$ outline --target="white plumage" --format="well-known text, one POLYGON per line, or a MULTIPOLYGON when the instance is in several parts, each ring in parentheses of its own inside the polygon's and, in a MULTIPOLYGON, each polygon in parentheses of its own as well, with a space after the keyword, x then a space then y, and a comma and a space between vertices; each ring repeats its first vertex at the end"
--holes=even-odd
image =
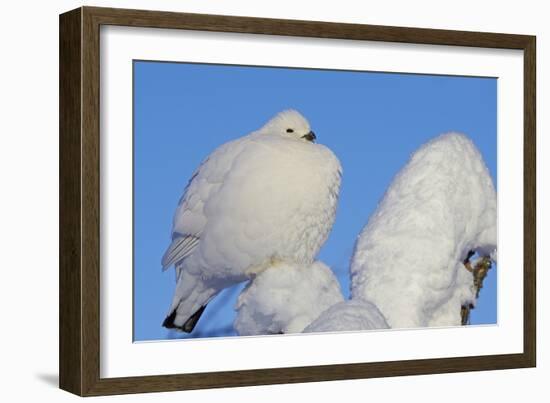
POLYGON ((306 119, 293 109, 278 114, 260 129, 221 146, 208 156, 193 174, 176 210, 173 221, 172 241, 162 260, 163 269, 175 265, 177 276, 176 290, 164 326, 191 332, 207 303, 223 288, 251 278, 276 262, 311 264, 328 235, 334 221, 341 176, 341 167, 337 158, 327 147, 313 142, 315 138, 306 119))

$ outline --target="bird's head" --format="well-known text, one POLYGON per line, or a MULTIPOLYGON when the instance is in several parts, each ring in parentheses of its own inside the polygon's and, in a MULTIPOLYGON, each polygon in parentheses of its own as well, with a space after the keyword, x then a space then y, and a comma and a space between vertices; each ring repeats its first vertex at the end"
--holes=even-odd
POLYGON ((260 130, 260 132, 271 135, 277 135, 298 140, 310 142, 314 142, 316 138, 315 134, 311 130, 308 122, 300 113, 295 110, 289 109, 291 110, 286 110, 279 113, 266 123, 260 130))

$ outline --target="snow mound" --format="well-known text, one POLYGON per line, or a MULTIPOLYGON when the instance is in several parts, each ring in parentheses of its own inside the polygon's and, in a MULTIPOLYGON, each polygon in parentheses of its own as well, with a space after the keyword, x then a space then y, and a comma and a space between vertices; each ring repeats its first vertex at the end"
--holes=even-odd
POLYGON ((460 308, 463 303, 476 303, 472 274, 465 269, 462 262, 472 250, 483 256, 490 256, 496 259, 497 232, 496 194, 491 178, 480 153, 466 136, 454 132, 436 137, 414 153, 407 164, 397 175, 357 240, 351 265, 351 289, 352 299, 358 298, 372 301, 381 311, 392 328, 461 325, 460 308))
POLYGON ((375 305, 369 302, 357 299, 341 302, 332 306, 325 311, 308 326, 304 330, 305 333, 318 332, 344 331, 354 331, 380 329, 385 329, 389 327, 384 317, 375 305))
POLYGON ((330 269, 320 261, 316 261, 309 265, 282 263, 276 263, 255 277, 239 296, 236 307, 238 311, 234 326, 239 335, 259 335, 285 333, 299 333, 325 310, 329 307, 343 300, 339 283, 330 269))

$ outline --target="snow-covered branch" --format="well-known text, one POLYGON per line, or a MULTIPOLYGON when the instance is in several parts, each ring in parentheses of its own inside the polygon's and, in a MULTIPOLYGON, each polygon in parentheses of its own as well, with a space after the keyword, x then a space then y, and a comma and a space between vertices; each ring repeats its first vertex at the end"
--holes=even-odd
POLYGON ((305 328, 304 332, 354 331, 365 330, 384 329, 389 327, 383 315, 373 303, 359 299, 344 301, 332 306, 321 314, 318 318, 305 328))
POLYGON ((454 133, 435 138, 419 149, 397 175, 357 240, 351 266, 352 284, 352 298, 363 298, 372 301, 384 314, 390 326, 394 328, 461 325, 461 306, 475 303, 476 296, 472 273, 465 269, 463 262, 470 251, 477 251, 480 256, 489 256, 496 252, 496 193, 489 173, 478 150, 466 136, 454 133))
POLYGON ((317 261, 309 265, 292 264, 279 262, 274 264, 252 280, 239 297, 237 307, 238 314, 234 324, 235 328, 240 335, 253 335, 301 332, 326 309, 344 300, 338 281, 330 269, 323 262, 317 261))
POLYGON ((240 335, 304 332, 318 332, 394 328, 461 325, 475 304, 482 281, 492 261, 496 261, 496 194, 491 178, 479 151, 465 135, 451 133, 437 137, 420 148, 396 176, 373 214, 357 239, 350 269, 351 281, 351 301, 344 301, 337 280, 327 266, 318 261, 308 265, 279 262, 258 275, 250 283, 238 300, 235 327, 240 335), (477 258, 473 267, 469 267, 470 258, 477 258))

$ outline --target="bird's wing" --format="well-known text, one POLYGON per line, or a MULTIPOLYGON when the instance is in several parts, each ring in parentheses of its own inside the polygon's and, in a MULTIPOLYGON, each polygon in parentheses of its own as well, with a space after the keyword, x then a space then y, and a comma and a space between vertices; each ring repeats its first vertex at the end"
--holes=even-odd
POLYGON ((220 188, 234 161, 246 146, 247 136, 225 144, 219 147, 205 159, 191 177, 179 202, 173 218, 172 241, 162 259, 163 270, 181 261, 192 253, 199 244, 201 235, 208 220, 208 215, 205 211, 205 205, 209 200, 220 188))
POLYGON ((163 270, 165 270, 172 265, 182 260, 186 257, 195 249, 199 242, 199 237, 192 235, 185 235, 174 238, 172 242, 166 251, 162 258, 162 264, 163 270))

